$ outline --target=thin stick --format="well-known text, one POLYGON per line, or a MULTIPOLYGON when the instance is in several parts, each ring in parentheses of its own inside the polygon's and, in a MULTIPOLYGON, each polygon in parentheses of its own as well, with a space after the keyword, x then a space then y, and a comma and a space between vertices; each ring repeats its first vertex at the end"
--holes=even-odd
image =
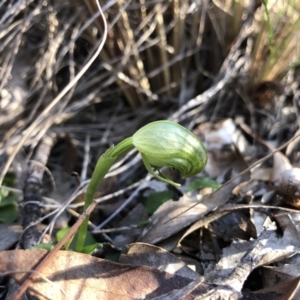
POLYGON ((82 169, 80 178, 80 182, 86 180, 87 170, 88 170, 88 166, 90 159, 90 134, 87 134, 85 139, 84 148, 84 156, 82 169))

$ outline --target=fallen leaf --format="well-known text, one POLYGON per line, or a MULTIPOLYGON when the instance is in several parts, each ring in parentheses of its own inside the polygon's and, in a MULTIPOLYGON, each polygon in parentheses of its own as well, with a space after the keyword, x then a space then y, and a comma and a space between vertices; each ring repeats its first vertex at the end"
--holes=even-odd
POLYGON ((246 140, 232 119, 226 119, 214 124, 208 123, 204 123, 198 126, 194 133, 199 136, 201 140, 204 140, 204 144, 208 152, 208 156, 209 158, 205 170, 209 175, 209 177, 217 177, 227 169, 230 168, 237 158, 236 153, 239 152, 243 153, 249 148, 246 140), (238 148, 238 151, 231 146, 234 145, 238 148))
MULTIPOLYGON (((40 300, 49 299, 54 300, 77 299, 125 300, 141 298, 147 299, 167 293, 175 289, 180 289, 190 283, 190 279, 175 275, 170 274, 153 268, 141 266, 134 266, 115 263, 87 255, 79 253, 67 251, 59 251, 54 260, 48 263, 42 274, 53 283, 47 282, 40 277, 36 278, 30 287, 29 292, 40 300)), ((27 270, 32 270, 43 258, 48 251, 42 250, 14 250, 0 252, 0 270, 2 273, 7 272, 15 272, 27 270)), ((23 281, 27 274, 21 273, 12 273, 11 276, 18 282, 23 281)))
POLYGON ((288 282, 300 276, 299 267, 300 267, 299 263, 295 265, 285 265, 280 267, 266 266, 260 268, 261 275, 262 279, 262 283, 265 289, 266 288, 271 287, 280 283, 288 282))
POLYGON ((155 244, 164 240, 180 231, 194 222, 202 215, 207 212, 207 206, 200 204, 194 207, 195 203, 187 196, 185 195, 179 199, 181 200, 175 202, 171 200, 166 202, 159 207, 155 212, 151 218, 151 221, 138 241, 151 244, 155 244))
POLYGON ((214 233, 217 237, 221 238, 225 241, 230 241, 234 239, 248 240, 251 238, 256 238, 257 236, 255 227, 250 218, 249 210, 237 210, 239 211, 234 211, 219 218, 210 224, 214 233))
POLYGON ((272 176, 272 181, 278 194, 282 196, 282 200, 287 203, 295 207, 300 208, 300 190, 299 186, 300 178, 300 168, 293 168, 293 167, 288 159, 284 154, 278 152, 274 154, 274 160, 272 176))
POLYGON ((270 300, 294 300, 299 299, 300 295, 300 287, 299 280, 300 282, 300 277, 299 277, 287 282, 276 284, 275 284, 271 287, 253 292, 244 292, 243 295, 243 299, 246 300, 263 300, 261 299, 270 300))
POLYGON ((175 249, 184 231, 184 229, 177 233, 165 239, 164 240, 157 243, 156 244, 157 246, 162 248, 168 251, 171 251, 175 249))
POLYGON ((111 236, 114 246, 120 249, 121 250, 123 246, 133 242, 139 237, 143 230, 143 228, 141 227, 131 228, 132 225, 136 225, 146 221, 148 219, 148 215, 145 208, 143 204, 139 203, 118 223, 118 227, 128 227, 128 230, 125 230, 120 233, 111 236))
POLYGON ((269 182, 271 179, 273 171, 272 168, 260 167, 262 166, 255 168, 251 170, 251 179, 253 180, 257 180, 269 182))
POLYGON ((300 252, 300 245, 299 238, 295 238, 295 231, 289 226, 286 227, 282 237, 278 237, 276 231, 276 226, 268 218, 264 225, 265 229, 261 233, 255 241, 249 242, 240 242, 232 243, 229 247, 224 249, 222 257, 216 266, 210 269, 206 269, 205 277, 207 283, 219 285, 227 285, 235 290, 239 292, 242 288, 245 281, 249 275, 255 268, 282 260, 300 252))
POLYGON ((199 274, 193 271, 182 261, 175 256, 164 249, 156 246, 144 243, 135 243, 130 245, 122 251, 119 261, 121 263, 133 265, 147 266, 152 267, 165 272, 194 280, 199 278, 201 276, 199 274))
POLYGON ((192 282, 186 286, 180 289, 178 289, 158 297, 152 298, 154 300, 168 300, 172 299, 189 300, 195 299, 196 300, 206 300, 210 299, 211 300, 215 299, 226 300, 235 300, 240 299, 241 294, 227 287, 222 286, 218 287, 211 285, 205 283, 202 277, 192 282))
POLYGON ((293 168, 281 172, 277 177, 278 179, 274 183, 277 193, 282 196, 282 200, 287 203, 299 209, 300 205, 300 189, 299 185, 300 181, 300 169, 298 168, 293 168))
POLYGON ((179 243, 187 236, 193 232, 201 228, 202 227, 206 226, 211 223, 218 219, 227 215, 236 209, 237 211, 237 207, 233 207, 232 205, 227 205, 225 206, 221 209, 208 215, 203 217, 189 228, 181 237, 179 241, 179 243))
POLYGON ((21 226, 19 225, 14 225, 0 224, 0 251, 7 250, 17 242, 18 242, 22 234, 23 230, 21 226))
POLYGON ((193 299, 197 296, 201 295, 207 292, 209 285, 205 284, 204 282, 204 278, 202 277, 192 282, 185 287, 181 289, 177 289, 169 293, 160 296, 155 298, 155 300, 160 300, 179 299, 183 300, 186 299, 193 299))

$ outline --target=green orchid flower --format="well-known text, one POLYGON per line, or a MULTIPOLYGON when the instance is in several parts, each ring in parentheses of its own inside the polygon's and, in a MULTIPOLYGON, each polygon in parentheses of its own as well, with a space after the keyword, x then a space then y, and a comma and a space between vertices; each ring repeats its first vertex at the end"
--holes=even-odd
POLYGON ((155 121, 143 127, 134 134, 132 138, 132 142, 135 147, 141 154, 145 166, 148 172, 158 179, 177 186, 180 185, 157 174, 152 169, 152 167, 161 168, 165 166, 179 170, 181 177, 186 178, 197 174, 203 170, 207 162, 207 153, 205 148, 199 139, 193 134, 185 128, 178 124, 170 121, 155 121))
MULTIPOLYGON (((199 139, 193 134, 185 128, 178 124, 170 121, 163 120, 150 123, 141 128, 132 136, 122 141, 117 145, 110 148, 99 158, 87 190, 84 210, 92 203, 95 193, 100 182, 108 172, 110 168, 119 157, 131 150, 135 148, 140 152, 144 164, 148 172, 158 179, 175 186, 181 186, 172 180, 154 172, 153 168, 158 169, 165 167, 173 168, 179 170, 181 177, 186 178, 195 175, 203 170, 207 162, 207 153, 205 148, 199 139)), ((76 250, 80 252, 83 248, 87 229, 88 219, 80 226, 76 250)))

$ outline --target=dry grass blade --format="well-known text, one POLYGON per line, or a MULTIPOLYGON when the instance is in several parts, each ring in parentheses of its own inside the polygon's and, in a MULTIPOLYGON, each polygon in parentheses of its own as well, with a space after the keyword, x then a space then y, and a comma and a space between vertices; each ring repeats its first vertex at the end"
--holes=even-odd
POLYGON ((292 67, 295 62, 299 60, 298 29, 299 31, 300 20, 298 16, 300 7, 298 2, 293 3, 281 1, 273 3, 269 1, 260 11, 256 16, 256 28, 258 35, 255 41, 250 76, 250 82, 255 85, 263 81, 281 80, 288 70, 292 67), (266 61, 266 64, 260 64, 261 61, 266 61), (269 16, 266 20, 265 15, 269 16))
POLYGON ((105 19, 99 5, 99 9, 101 12, 103 17, 104 27, 104 35, 96 51, 88 62, 78 73, 73 80, 69 82, 53 101, 47 106, 36 120, 29 126, 21 139, 18 144, 12 152, 0 175, 0 184, 2 183, 3 179, 9 168, 16 155, 26 140, 35 129, 39 123, 44 121, 44 119, 47 115, 71 89, 79 80, 95 60, 101 51, 105 42, 107 33, 107 27, 105 19))

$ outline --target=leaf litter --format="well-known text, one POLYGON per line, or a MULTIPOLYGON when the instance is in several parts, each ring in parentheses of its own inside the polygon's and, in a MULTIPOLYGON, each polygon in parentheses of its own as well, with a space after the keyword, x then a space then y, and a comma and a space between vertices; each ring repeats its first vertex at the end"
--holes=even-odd
MULTIPOLYGON (((192 281, 190 279, 164 272, 154 268, 115 263, 91 256, 73 252, 65 251, 60 251, 52 262, 43 270, 43 276, 50 280, 52 284, 40 278, 36 279, 30 287, 30 293, 40 299, 117 299, 135 299, 144 298, 144 296, 155 297, 168 292, 176 288, 183 287, 192 281)), ((11 272, 12 276, 18 281, 22 281, 27 270, 31 270, 46 254, 46 250, 14 250, 12 251, 3 251, 0 255, 0 264, 1 272, 11 272), (24 273, 16 273, 20 271, 24 273)))
MULTIPOLYGON (((102 3, 111 31, 97 61, 51 110, 52 101, 83 67, 103 34, 103 25, 97 18, 97 10, 91 2, 78 3, 78 7, 48 1, 26 5, 21 1, 11 1, 0 5, 1 33, 0 172, 6 169, 18 175, 18 185, 0 187, 1 198, 15 200, 1 206, 2 221, 13 222, 18 216, 15 199, 24 192, 17 201, 24 206, 20 209, 23 226, 1 224, 1 235, 0 272, 14 279, 22 286, 25 277, 35 271, 47 252, 43 250, 12 250, 21 247, 28 248, 42 241, 41 232, 55 245, 55 235, 66 225, 71 227, 81 215, 86 184, 96 160, 108 147, 133 134, 137 129, 153 120, 168 119, 179 121, 202 139, 208 150, 209 160, 206 170, 194 178, 182 182, 182 187, 175 189, 146 177, 137 153, 130 153, 114 166, 97 193, 99 207, 92 213, 90 227, 95 239, 93 256, 59 250, 36 277, 27 291, 41 299, 299 299, 299 169, 298 88, 299 76, 296 37, 298 33, 298 5, 268 3, 264 6, 253 1, 229 5, 216 2, 200 4, 171 2, 114 2, 102 3), (43 173, 50 170, 58 188, 49 192, 43 173), (78 187, 61 173, 78 172, 78 187), (35 190, 29 196, 25 193, 33 182, 35 190), (113 255, 116 263, 105 260, 113 255), (275 13, 282 11, 280 19, 275 13), (267 15, 273 20, 268 24, 267 15), (207 188, 202 182, 210 182, 207 188)), ((11 280, 9 286, 2 280, 1 297, 11 297, 20 288, 11 280)), ((178 174, 161 171, 175 179, 178 174)))

